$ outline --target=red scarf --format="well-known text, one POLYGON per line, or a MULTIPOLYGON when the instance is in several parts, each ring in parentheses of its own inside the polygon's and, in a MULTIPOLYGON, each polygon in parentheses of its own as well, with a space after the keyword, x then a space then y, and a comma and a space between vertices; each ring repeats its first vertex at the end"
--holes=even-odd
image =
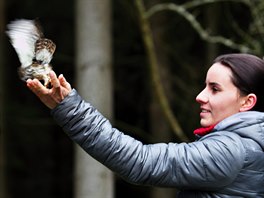
POLYGON ((211 132, 214 128, 216 124, 212 125, 208 127, 202 127, 195 130, 194 131, 195 136, 196 135, 203 136, 211 132))

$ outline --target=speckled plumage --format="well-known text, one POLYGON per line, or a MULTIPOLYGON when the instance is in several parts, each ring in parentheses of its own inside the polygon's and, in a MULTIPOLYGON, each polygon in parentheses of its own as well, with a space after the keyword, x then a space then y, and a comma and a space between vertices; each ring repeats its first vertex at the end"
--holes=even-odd
POLYGON ((10 39, 10 41, 16 52, 19 58, 21 65, 18 69, 18 72, 20 79, 25 81, 28 79, 32 79, 36 78, 43 82, 45 86, 49 85, 50 78, 49 77, 49 73, 52 69, 52 66, 50 64, 51 61, 56 48, 55 43, 49 39, 45 38, 43 32, 42 33, 39 23, 35 20, 20 19, 10 22, 7 26, 7 30, 6 32, 10 39))

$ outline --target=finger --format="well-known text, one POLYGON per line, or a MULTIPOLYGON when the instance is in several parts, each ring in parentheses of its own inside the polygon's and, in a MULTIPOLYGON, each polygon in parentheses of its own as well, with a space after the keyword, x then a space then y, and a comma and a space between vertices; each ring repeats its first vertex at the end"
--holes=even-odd
POLYGON ((29 79, 25 82, 27 82, 27 86, 32 89, 41 89, 46 88, 36 79, 31 80, 33 79, 31 79, 29 79))
POLYGON ((71 86, 67 81, 63 75, 62 73, 60 76, 59 74, 59 78, 58 76, 61 86, 62 86, 68 90, 71 90, 71 86))
POLYGON ((55 72, 53 71, 51 71, 49 75, 50 75, 51 81, 52 86, 55 88, 59 88, 60 87, 60 83, 57 77, 55 72))
POLYGON ((28 80, 27 81, 27 85, 32 92, 38 97, 39 97, 42 102, 48 107, 51 109, 53 109, 57 105, 56 101, 54 101, 50 96, 50 92, 49 94, 50 89, 49 89, 44 86, 36 79, 32 80, 30 79, 28 80))
POLYGON ((32 92, 39 96, 46 94, 48 91, 48 89, 44 86, 42 84, 39 80, 35 79, 33 80, 29 79, 28 81, 27 79, 27 85, 32 92))

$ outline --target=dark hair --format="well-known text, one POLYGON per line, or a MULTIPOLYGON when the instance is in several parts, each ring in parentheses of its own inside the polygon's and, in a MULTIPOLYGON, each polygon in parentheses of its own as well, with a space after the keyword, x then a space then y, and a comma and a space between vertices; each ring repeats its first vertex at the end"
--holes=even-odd
POLYGON ((227 55, 222 55, 218 57, 214 60, 214 63, 218 62, 227 67, 231 69, 233 75, 231 81, 232 79, 233 84, 239 89, 241 95, 247 95, 251 93, 254 93, 257 97, 257 102, 255 106, 254 106, 252 110, 260 111, 264 111, 264 91, 263 87, 264 83, 264 60, 256 56, 248 54, 225 54, 227 55))

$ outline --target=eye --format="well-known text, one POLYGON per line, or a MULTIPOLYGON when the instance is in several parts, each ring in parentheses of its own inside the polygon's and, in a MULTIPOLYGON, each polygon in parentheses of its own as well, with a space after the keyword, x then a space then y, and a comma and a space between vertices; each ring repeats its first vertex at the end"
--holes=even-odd
POLYGON ((219 92, 220 91, 218 87, 216 86, 212 86, 211 89, 213 93, 219 92))

